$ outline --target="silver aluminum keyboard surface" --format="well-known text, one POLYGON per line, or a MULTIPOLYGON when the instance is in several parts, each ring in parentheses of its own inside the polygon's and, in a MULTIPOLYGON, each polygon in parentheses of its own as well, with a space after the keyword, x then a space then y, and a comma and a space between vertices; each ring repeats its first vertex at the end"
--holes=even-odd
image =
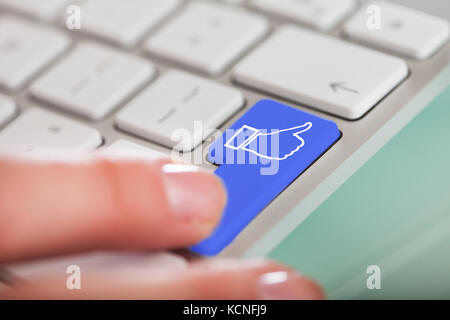
MULTIPOLYGON (((279 220, 303 199, 348 158, 366 141, 373 135, 418 92, 450 62, 450 46, 448 42, 439 52, 424 62, 420 62, 402 57, 407 62, 410 72, 409 77, 384 99, 379 103, 364 117, 356 121, 349 121, 311 109, 295 103, 261 93, 237 84, 232 81, 231 74, 232 66, 223 75, 212 79, 232 86, 242 92, 246 100, 245 107, 222 125, 220 129, 225 129, 243 114, 250 107, 261 99, 272 98, 324 118, 335 121, 343 134, 342 139, 318 161, 287 189, 252 222, 221 255, 226 256, 240 256, 279 220)), ((103 137, 105 146, 109 145, 118 139, 125 139, 164 153, 169 154, 170 150, 164 147, 126 133, 117 129, 114 123, 116 111, 103 120, 99 121, 90 121, 86 119, 30 98, 28 88, 12 96, 16 101, 19 111, 11 121, 33 105, 70 117, 81 123, 100 131, 103 137)), ((447 0, 422 1, 424 0, 408 1, 395 1, 395 2, 412 7, 449 19, 450 15, 450 5, 447 0)), ((197 74, 194 70, 145 53, 141 45, 133 53, 148 59, 157 66, 157 77, 168 69, 176 68, 197 74)), ((39 74, 43 74, 70 51, 78 40, 94 39, 84 35, 74 34, 66 30, 75 41, 65 53, 39 74)), ((271 30, 255 47, 270 35, 279 26, 289 21, 261 13, 270 19, 271 30)), ((175 18, 178 12, 183 9, 184 4, 161 23, 158 27, 151 31, 149 35, 157 33, 160 26, 175 18)), ((206 140, 202 146, 193 151, 193 155, 200 152, 206 152, 211 140, 206 140)), ((330 34, 342 38, 341 25, 330 34)), ((205 162, 204 167, 212 172, 216 167, 205 162)), ((64 32, 65 28, 55 22, 54 27, 64 32)), ((243 4, 242 6, 254 11, 249 5, 243 4)), ((11 96, 7 92, 0 89, 0 93, 11 96)), ((131 98, 120 105, 124 106, 131 98)), ((0 11, 1 15, 8 11, 0 11)), ((104 44, 114 46, 105 42, 104 44)))

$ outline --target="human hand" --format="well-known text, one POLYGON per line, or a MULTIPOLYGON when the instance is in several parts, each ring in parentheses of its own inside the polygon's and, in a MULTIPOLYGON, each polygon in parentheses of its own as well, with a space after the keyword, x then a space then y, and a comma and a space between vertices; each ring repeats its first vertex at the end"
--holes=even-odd
MULTIPOLYGON (((126 251, 170 249, 190 246, 208 236, 220 219, 226 198, 221 182, 212 174, 200 171, 195 167, 171 163, 167 160, 122 160, 99 156, 85 156, 79 159, 68 161, 57 160, 49 161, 0 157, 0 265, 49 257, 97 250, 110 251, 126 251)), ((66 287, 65 274, 59 276, 52 274, 18 283, 0 292, 0 299, 250 299, 316 299, 324 297, 320 287, 311 280, 284 266, 267 260, 201 259, 189 263, 183 272, 173 272, 163 269, 154 274, 143 267, 140 275, 128 272, 102 272, 98 269, 83 271, 83 289, 70 291, 66 287)))

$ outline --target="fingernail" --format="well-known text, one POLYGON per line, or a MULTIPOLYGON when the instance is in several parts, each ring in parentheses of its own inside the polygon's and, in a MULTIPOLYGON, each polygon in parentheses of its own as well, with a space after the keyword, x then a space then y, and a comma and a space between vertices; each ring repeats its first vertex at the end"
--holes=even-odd
POLYGON ((258 284, 260 298, 266 300, 308 300, 323 299, 323 293, 319 286, 309 279, 294 271, 281 271, 277 272, 266 273, 259 277, 258 284))
POLYGON ((196 166, 177 164, 167 164, 162 167, 163 177, 167 198, 174 214, 187 221, 196 220, 205 223, 211 223, 215 225, 220 218, 225 202, 225 192, 222 184, 218 177, 211 173, 201 170, 196 166))

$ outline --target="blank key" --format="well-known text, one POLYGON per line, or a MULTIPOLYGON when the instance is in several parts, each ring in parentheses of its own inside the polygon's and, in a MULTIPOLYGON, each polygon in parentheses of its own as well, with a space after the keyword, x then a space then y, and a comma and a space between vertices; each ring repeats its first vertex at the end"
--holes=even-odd
POLYGON ((144 34, 156 25, 180 4, 180 0, 135 0, 131 1, 117 0, 90 0, 81 4, 82 18, 82 30, 108 40, 124 47, 134 47, 144 34))
POLYGON ((63 34, 58 31, 52 29, 35 23, 12 17, 6 16, 0 18, 0 86, 12 91, 20 89, 33 76, 43 68, 62 52, 70 43, 69 39, 63 34))
POLYGON ((408 75, 408 67, 403 60, 345 42, 331 37, 292 26, 287 26, 280 29, 268 40, 235 67, 234 76, 237 81, 247 85, 296 102, 308 106, 348 119, 356 119, 362 116, 402 81, 408 75))
POLYGON ((67 57, 31 86, 32 95, 51 104, 95 120, 100 119, 115 108, 153 76, 155 69, 151 63, 141 58, 105 47, 89 43, 85 43, 80 45, 67 57))
POLYGON ((190 151, 201 143, 208 135, 242 106, 244 102, 244 98, 240 92, 226 86, 179 71, 169 71, 132 101, 117 115, 116 122, 120 128, 131 133, 172 148, 182 151, 190 151))
POLYGON ((395 4, 382 1, 378 1, 366 6, 346 24, 344 31, 350 38, 395 52, 410 57, 421 60, 426 59, 438 50, 449 38, 449 23, 444 19, 432 16, 428 14, 395 4), (374 21, 369 21, 367 12, 374 14, 379 14, 379 25, 374 21))
POLYGON ((153 54, 168 58, 211 75, 216 75, 220 73, 261 38, 269 28, 265 19, 241 9, 216 3, 209 3, 205 1, 192 2, 179 16, 173 18, 171 22, 150 38, 146 45, 146 49, 153 54))
POLYGON ((356 0, 281 0, 253 0, 251 3, 257 8, 292 20, 324 31, 328 31, 334 27, 350 13, 356 5, 356 0))
POLYGON ((91 150, 101 145, 102 141, 101 135, 96 130, 74 121, 54 114, 47 111, 36 109, 31 109, 20 116, 0 132, 0 150, 11 150, 23 152, 34 152, 44 150, 57 150, 78 151, 91 150))

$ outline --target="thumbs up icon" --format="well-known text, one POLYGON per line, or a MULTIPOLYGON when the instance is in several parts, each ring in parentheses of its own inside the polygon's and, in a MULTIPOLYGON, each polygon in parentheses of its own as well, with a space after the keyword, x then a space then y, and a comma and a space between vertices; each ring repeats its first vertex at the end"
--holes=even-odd
POLYGON ((227 148, 235 150, 243 150, 251 153, 259 157, 270 160, 284 160, 296 153, 305 145, 305 141, 300 135, 312 128, 312 122, 308 122, 302 125, 280 130, 273 130, 269 133, 262 130, 256 129, 250 126, 245 125, 236 132, 224 145, 227 148), (266 147, 270 145, 270 148, 266 147))

